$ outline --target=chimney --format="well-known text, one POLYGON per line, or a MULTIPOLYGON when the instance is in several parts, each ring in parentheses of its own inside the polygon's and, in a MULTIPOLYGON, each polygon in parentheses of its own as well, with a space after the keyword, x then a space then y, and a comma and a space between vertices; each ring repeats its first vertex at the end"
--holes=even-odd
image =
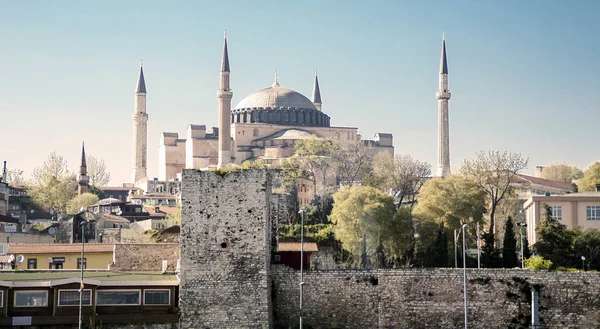
POLYGON ((544 168, 544 166, 536 166, 535 169, 535 177, 541 178, 541 174, 544 168))
POLYGON ((596 191, 600 192, 600 184, 596 184, 596 191))

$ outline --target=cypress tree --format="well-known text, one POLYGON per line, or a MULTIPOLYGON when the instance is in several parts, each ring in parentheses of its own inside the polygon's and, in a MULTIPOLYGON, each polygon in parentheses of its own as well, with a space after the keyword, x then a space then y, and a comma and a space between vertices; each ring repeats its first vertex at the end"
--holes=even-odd
POLYGON ((516 239, 515 239, 513 222, 511 217, 509 217, 505 225, 505 229, 503 242, 502 257, 503 264, 504 268, 510 268, 517 267, 518 263, 518 260, 516 252, 516 239))

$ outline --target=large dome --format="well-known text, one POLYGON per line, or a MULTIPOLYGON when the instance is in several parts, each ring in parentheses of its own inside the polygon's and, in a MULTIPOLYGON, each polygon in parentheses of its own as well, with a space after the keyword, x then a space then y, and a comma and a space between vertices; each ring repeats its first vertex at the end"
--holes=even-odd
POLYGON ((276 110, 289 108, 294 109, 317 110, 314 104, 305 96, 291 89, 281 87, 276 83, 274 86, 260 90, 249 95, 239 102, 234 109, 271 109, 276 110))

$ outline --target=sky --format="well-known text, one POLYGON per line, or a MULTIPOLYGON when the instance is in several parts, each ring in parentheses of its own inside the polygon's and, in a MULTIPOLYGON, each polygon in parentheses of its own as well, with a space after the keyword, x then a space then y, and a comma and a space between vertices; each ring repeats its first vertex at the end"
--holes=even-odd
POLYGON ((514 151, 529 159, 528 173, 533 173, 535 166, 564 161, 584 168, 600 158, 598 136, 600 80, 599 1, 516 0, 496 1, 357 1, 353 0, 253 1, 238 0, 218 1, 0 1, 0 160, 6 160, 8 168, 23 170, 26 177, 54 151, 66 157, 70 170, 78 170, 82 140, 88 154, 104 160, 112 176, 111 185, 116 186, 132 181, 133 99, 141 58, 143 62, 147 88, 148 136, 148 178, 158 177, 158 153, 160 132, 185 134, 188 124, 217 125, 217 98, 223 31, 227 29, 234 107, 244 96, 271 85, 277 68, 281 85, 311 97, 314 71, 318 69, 324 112, 330 116, 332 125, 355 127, 366 139, 378 132, 393 133, 396 154, 408 154, 437 168, 437 91, 442 32, 446 33, 451 98, 449 103, 451 166, 456 170, 465 158, 473 158, 479 150, 514 151))

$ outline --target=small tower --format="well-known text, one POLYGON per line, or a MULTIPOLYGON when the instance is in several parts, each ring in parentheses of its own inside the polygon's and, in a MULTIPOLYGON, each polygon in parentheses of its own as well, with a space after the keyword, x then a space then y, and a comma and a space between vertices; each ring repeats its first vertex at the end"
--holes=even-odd
POLYGON ((80 167, 80 171, 78 177, 78 195, 82 195, 83 193, 87 193, 89 190, 89 182, 90 180, 88 175, 87 174, 87 168, 84 143, 82 143, 82 155, 80 167))
POLYGON ((134 95, 133 132, 133 171, 132 178, 135 186, 139 187, 147 181, 147 129, 148 115, 146 112, 146 87, 142 65, 140 62, 140 70, 137 84, 134 95))
POLYGON ((317 70, 315 70, 315 77, 313 90, 313 94, 312 101, 316 108, 320 111, 322 111, 322 106, 320 90, 319 86, 317 70))
POLYGON ((230 88, 230 70, 227 43, 227 36, 225 31, 224 39, 224 43, 222 56, 220 78, 220 87, 217 94, 218 102, 218 121, 219 133, 218 156, 218 163, 217 167, 220 168, 230 163, 232 155, 231 148, 231 102, 233 94, 230 88))
POLYGON ((442 49, 441 53, 439 77, 439 88, 436 94, 436 97, 438 101, 438 159, 437 176, 441 177, 445 177, 450 174, 450 158, 449 135, 449 123, 448 102, 451 97, 448 86, 448 69, 446 53, 445 38, 445 34, 443 34, 442 49))

